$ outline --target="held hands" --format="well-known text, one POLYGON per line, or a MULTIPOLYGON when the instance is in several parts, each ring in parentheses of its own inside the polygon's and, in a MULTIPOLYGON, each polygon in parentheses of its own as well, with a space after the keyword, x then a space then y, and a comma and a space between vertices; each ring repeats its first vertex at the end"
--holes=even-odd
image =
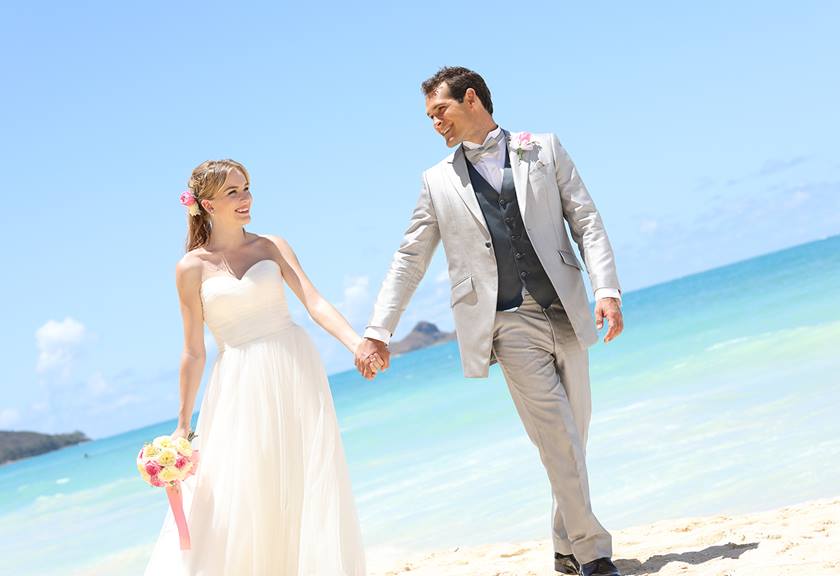
POLYGON ((378 371, 383 370, 388 368, 390 359, 390 353, 385 343, 376 339, 364 338, 356 349, 355 356, 355 364, 360 373, 368 380, 372 380, 378 371))
POLYGON ((623 330, 623 318, 618 299, 608 297, 597 300, 595 308, 595 316, 597 329, 601 329, 604 324, 604 319, 608 321, 609 328, 603 342, 608 343, 617 337, 623 330))

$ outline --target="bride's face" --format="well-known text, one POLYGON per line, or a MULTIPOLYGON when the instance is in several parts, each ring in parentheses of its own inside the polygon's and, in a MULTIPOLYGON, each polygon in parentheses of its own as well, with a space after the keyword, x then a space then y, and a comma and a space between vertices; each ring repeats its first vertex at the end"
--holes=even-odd
POLYGON ((252 200, 248 182, 242 173, 235 169, 230 171, 221 190, 212 199, 203 201, 205 209, 210 213, 215 225, 236 225, 243 226, 250 221, 250 211, 252 200))

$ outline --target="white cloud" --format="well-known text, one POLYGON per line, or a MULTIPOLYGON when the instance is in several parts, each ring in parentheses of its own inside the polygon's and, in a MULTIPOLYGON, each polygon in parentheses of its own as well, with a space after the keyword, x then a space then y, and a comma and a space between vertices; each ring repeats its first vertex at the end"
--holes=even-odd
POLYGON ((790 196, 787 201, 785 205, 789 208, 797 208, 810 200, 811 194, 804 190, 800 189, 796 189, 790 196))
POLYGON ((88 378, 86 388, 88 393, 95 397, 101 396, 110 390, 111 388, 109 384, 101 373, 102 372, 96 372, 88 378))
POLYGON ((0 429, 5 428, 11 428, 19 419, 19 414, 17 410, 11 409, 2 409, 0 412, 0 429))
POLYGON ((768 159, 756 175, 757 176, 765 176, 774 174, 785 171, 789 169, 804 163, 810 158, 806 156, 797 156, 789 159, 768 159))
POLYGON ((369 278, 366 276, 350 276, 345 279, 344 298, 345 302, 350 301, 357 301, 368 296, 369 278))
POLYGON ((372 298, 369 289, 369 276, 345 276, 343 296, 341 304, 338 306, 351 324, 355 326, 357 323, 366 321, 368 315, 372 307, 372 298))
POLYGON ((645 219, 640 224, 640 231, 645 234, 652 234, 656 232, 659 227, 658 221, 653 219, 645 219))
POLYGON ((40 374, 54 369, 67 368, 72 362, 78 347, 86 337, 87 331, 84 325, 72 318, 68 317, 60 322, 53 320, 48 321, 36 331, 36 338, 39 354, 36 369, 40 374))
POLYGON ((435 283, 444 283, 449 282, 449 274, 447 269, 442 269, 435 278, 435 283))

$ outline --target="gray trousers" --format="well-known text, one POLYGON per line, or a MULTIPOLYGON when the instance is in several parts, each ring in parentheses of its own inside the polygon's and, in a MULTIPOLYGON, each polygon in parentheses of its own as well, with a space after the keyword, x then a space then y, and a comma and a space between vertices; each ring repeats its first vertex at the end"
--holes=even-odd
POLYGON ((550 482, 553 498, 553 540, 555 552, 573 554, 580 563, 612 555, 611 536, 598 521, 591 508, 585 450, 591 411, 591 398, 587 349, 580 346, 565 312, 559 302, 544 310, 531 296, 526 294, 522 305, 515 311, 496 312, 493 341, 493 352, 501 367, 515 405, 529 438, 536 446, 550 482))

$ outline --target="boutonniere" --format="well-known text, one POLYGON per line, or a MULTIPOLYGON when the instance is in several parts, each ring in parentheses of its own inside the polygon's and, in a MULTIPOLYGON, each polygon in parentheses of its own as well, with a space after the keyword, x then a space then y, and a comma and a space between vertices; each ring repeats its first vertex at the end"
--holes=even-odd
POLYGON ((523 132, 511 135, 511 147, 517 155, 520 161, 522 160, 525 153, 539 147, 539 143, 534 140, 530 132, 523 132))

